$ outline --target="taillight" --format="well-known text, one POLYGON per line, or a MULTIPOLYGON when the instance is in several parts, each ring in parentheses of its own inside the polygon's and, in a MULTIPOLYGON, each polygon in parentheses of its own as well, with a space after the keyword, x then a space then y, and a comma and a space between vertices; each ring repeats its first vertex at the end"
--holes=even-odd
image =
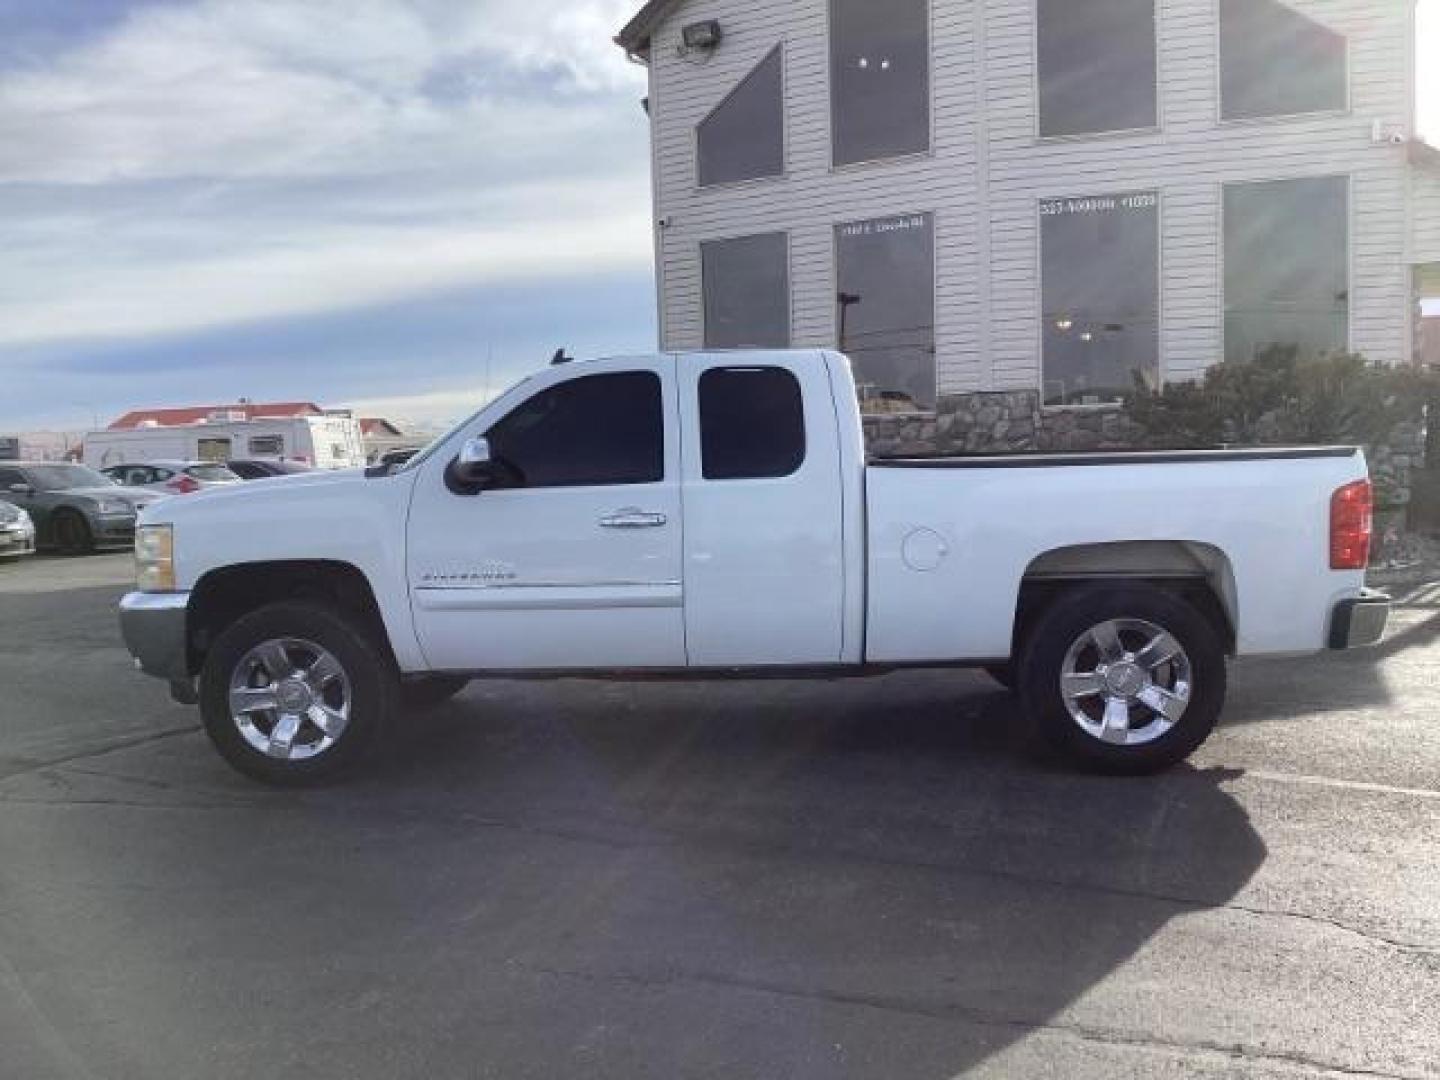
POLYGON ((1341 487, 1332 494, 1330 524, 1330 564, 1332 570, 1364 570, 1368 564, 1373 531, 1373 489, 1369 480, 1361 480, 1341 487))
POLYGON ((180 476, 167 485, 170 489, 180 494, 187 494, 199 490, 201 485, 193 479, 187 476, 180 476))

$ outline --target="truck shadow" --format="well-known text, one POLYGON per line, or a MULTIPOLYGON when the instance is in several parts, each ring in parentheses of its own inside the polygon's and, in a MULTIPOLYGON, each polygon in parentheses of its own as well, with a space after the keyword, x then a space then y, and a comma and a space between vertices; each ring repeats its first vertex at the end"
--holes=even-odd
MULTIPOLYGON (((682 1075, 722 1050, 734 1075, 954 1077, 1042 1028, 1136 1036, 1142 1029, 1117 1016, 1097 989, 1177 918, 1224 906, 1242 891, 1267 854, 1245 811, 1225 789, 1227 774, 1184 769, 1148 780, 1114 781, 1036 768, 1014 750, 1007 695, 987 690, 978 676, 962 716, 925 676, 850 683, 638 687, 607 684, 481 686, 429 721, 409 749, 358 790, 332 793, 370 814, 404 812, 480 821, 579 846, 574 865, 537 912, 494 914, 489 931, 506 939, 509 962, 521 971, 564 973, 563 997, 586 986, 585 1016, 619 1018, 615 1036, 643 1048, 654 1074, 682 1075), (662 989, 665 1001, 630 1015, 620 1002, 637 988, 662 989)), ((489 860, 483 866, 450 864, 442 907, 473 905, 477 896, 505 895, 518 868, 489 860)), ((579 1023, 547 1029, 560 1044, 585 1037, 579 1023)))

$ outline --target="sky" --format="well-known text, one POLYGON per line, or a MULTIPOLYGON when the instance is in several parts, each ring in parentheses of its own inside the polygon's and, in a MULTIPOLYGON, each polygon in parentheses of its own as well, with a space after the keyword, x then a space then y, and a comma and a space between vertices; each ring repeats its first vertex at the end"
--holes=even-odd
MULTIPOLYGON (((433 424, 460 416, 564 346, 575 356, 652 350, 655 320, 643 74, 609 40, 639 0, 0 0, 0 432, 96 426, 136 407, 300 399, 433 424)), ((1421 0, 1422 130, 1440 146, 1440 59, 1440 0, 1421 0)))
POLYGON ((656 343, 644 74, 609 39, 633 11, 629 0, 0 0, 0 431, 92 427, 135 407, 253 400, 311 400, 435 423, 460 415, 565 347, 575 356, 651 350, 656 343))

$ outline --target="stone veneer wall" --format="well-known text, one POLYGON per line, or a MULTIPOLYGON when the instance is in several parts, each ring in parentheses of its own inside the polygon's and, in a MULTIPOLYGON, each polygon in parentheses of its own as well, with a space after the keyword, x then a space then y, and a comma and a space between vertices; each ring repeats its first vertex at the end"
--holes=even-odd
POLYGON ((868 416, 864 422, 870 452, 889 455, 1054 452, 1129 449, 1148 444, 1147 434, 1120 408, 1097 407, 1042 411, 1038 394, 1034 390, 943 396, 934 415, 868 416))
MULTIPOLYGON (((876 455, 1077 452, 1165 447, 1165 434, 1147 431, 1118 406, 1043 410, 1036 391, 1018 391, 947 396, 941 399, 934 415, 876 415, 864 419, 868 450, 876 455)), ((1388 441, 1366 447, 1378 503, 1392 510, 1410 505, 1418 473, 1425 465, 1426 428, 1418 405, 1416 418, 1397 425, 1388 441)))

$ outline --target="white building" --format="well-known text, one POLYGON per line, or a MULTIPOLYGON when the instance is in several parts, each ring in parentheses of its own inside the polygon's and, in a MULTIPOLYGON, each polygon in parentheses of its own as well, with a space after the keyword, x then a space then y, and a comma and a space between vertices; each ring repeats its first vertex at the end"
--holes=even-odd
POLYGON ((939 396, 985 391, 1032 391, 1045 406, 1105 403, 1134 384, 1193 378, 1221 357, 1247 357, 1271 343, 1356 351, 1385 362, 1406 362, 1416 353, 1418 295, 1439 281, 1440 240, 1440 153, 1415 139, 1415 0, 683 0, 651 0, 616 40, 649 68, 661 347, 839 346, 852 356, 872 411, 931 411, 939 396))

